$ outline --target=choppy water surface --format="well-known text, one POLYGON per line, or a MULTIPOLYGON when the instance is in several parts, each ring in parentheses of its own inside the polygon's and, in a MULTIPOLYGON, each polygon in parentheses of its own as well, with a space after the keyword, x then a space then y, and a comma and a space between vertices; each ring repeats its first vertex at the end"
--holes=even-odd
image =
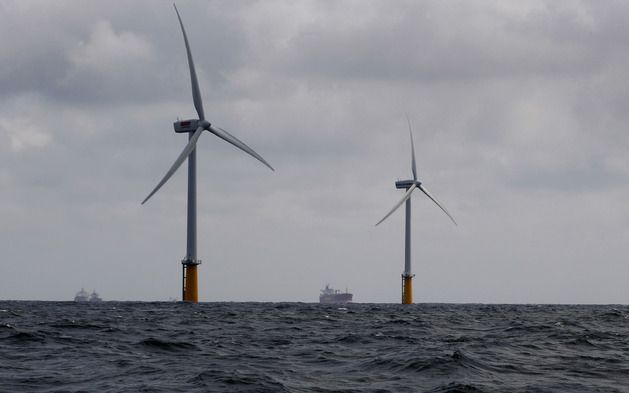
POLYGON ((550 391, 629 392, 629 306, 415 305, 411 306, 355 304, 344 307, 313 304, 223 303, 200 304, 107 302, 96 304, 61 302, 0 302, 0 392, 84 391, 93 392, 380 392, 543 392, 550 391))

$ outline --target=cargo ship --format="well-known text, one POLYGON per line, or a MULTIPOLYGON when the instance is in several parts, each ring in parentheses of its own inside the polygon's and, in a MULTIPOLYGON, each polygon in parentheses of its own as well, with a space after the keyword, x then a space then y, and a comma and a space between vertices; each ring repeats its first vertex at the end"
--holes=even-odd
POLYGON ((341 304, 352 303, 353 295, 346 290, 344 293, 338 290, 331 288, 328 283, 321 291, 319 298, 320 304, 341 304))

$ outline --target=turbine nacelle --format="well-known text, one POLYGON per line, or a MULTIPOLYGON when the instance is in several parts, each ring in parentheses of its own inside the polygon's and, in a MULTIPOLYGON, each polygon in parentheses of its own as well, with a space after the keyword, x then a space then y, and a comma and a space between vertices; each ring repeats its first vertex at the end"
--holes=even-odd
POLYGON ((176 133, 192 133, 196 131, 200 127, 208 131, 211 125, 208 121, 204 120, 194 119, 189 119, 187 120, 183 120, 177 121, 173 123, 174 129, 176 133))
POLYGON ((395 184, 397 189, 408 189, 412 186, 414 185, 418 186, 422 184, 421 183, 420 181, 410 180, 402 180, 400 181, 396 181, 396 183, 395 184))
POLYGON ((174 129, 176 133, 184 133, 195 132, 198 127, 199 121, 198 119, 188 119, 190 120, 185 120, 177 121, 173 123, 174 129))

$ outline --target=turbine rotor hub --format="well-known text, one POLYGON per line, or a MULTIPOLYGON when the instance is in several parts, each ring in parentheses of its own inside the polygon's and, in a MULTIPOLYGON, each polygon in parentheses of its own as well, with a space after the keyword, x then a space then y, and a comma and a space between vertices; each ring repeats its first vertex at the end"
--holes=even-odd
POLYGON ((198 126, 203 128, 205 130, 209 130, 211 123, 206 120, 199 120, 198 126))

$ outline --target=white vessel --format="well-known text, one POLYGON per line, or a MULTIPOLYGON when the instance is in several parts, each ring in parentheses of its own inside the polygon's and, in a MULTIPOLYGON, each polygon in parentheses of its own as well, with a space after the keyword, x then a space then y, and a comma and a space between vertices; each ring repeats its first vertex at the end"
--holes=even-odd
POLYGON ((90 296, 89 297, 89 301, 92 302, 101 302, 102 300, 96 291, 94 290, 90 296))
POLYGON ((89 300, 89 293, 82 288, 75 296, 74 301, 77 302, 85 302, 89 300))

